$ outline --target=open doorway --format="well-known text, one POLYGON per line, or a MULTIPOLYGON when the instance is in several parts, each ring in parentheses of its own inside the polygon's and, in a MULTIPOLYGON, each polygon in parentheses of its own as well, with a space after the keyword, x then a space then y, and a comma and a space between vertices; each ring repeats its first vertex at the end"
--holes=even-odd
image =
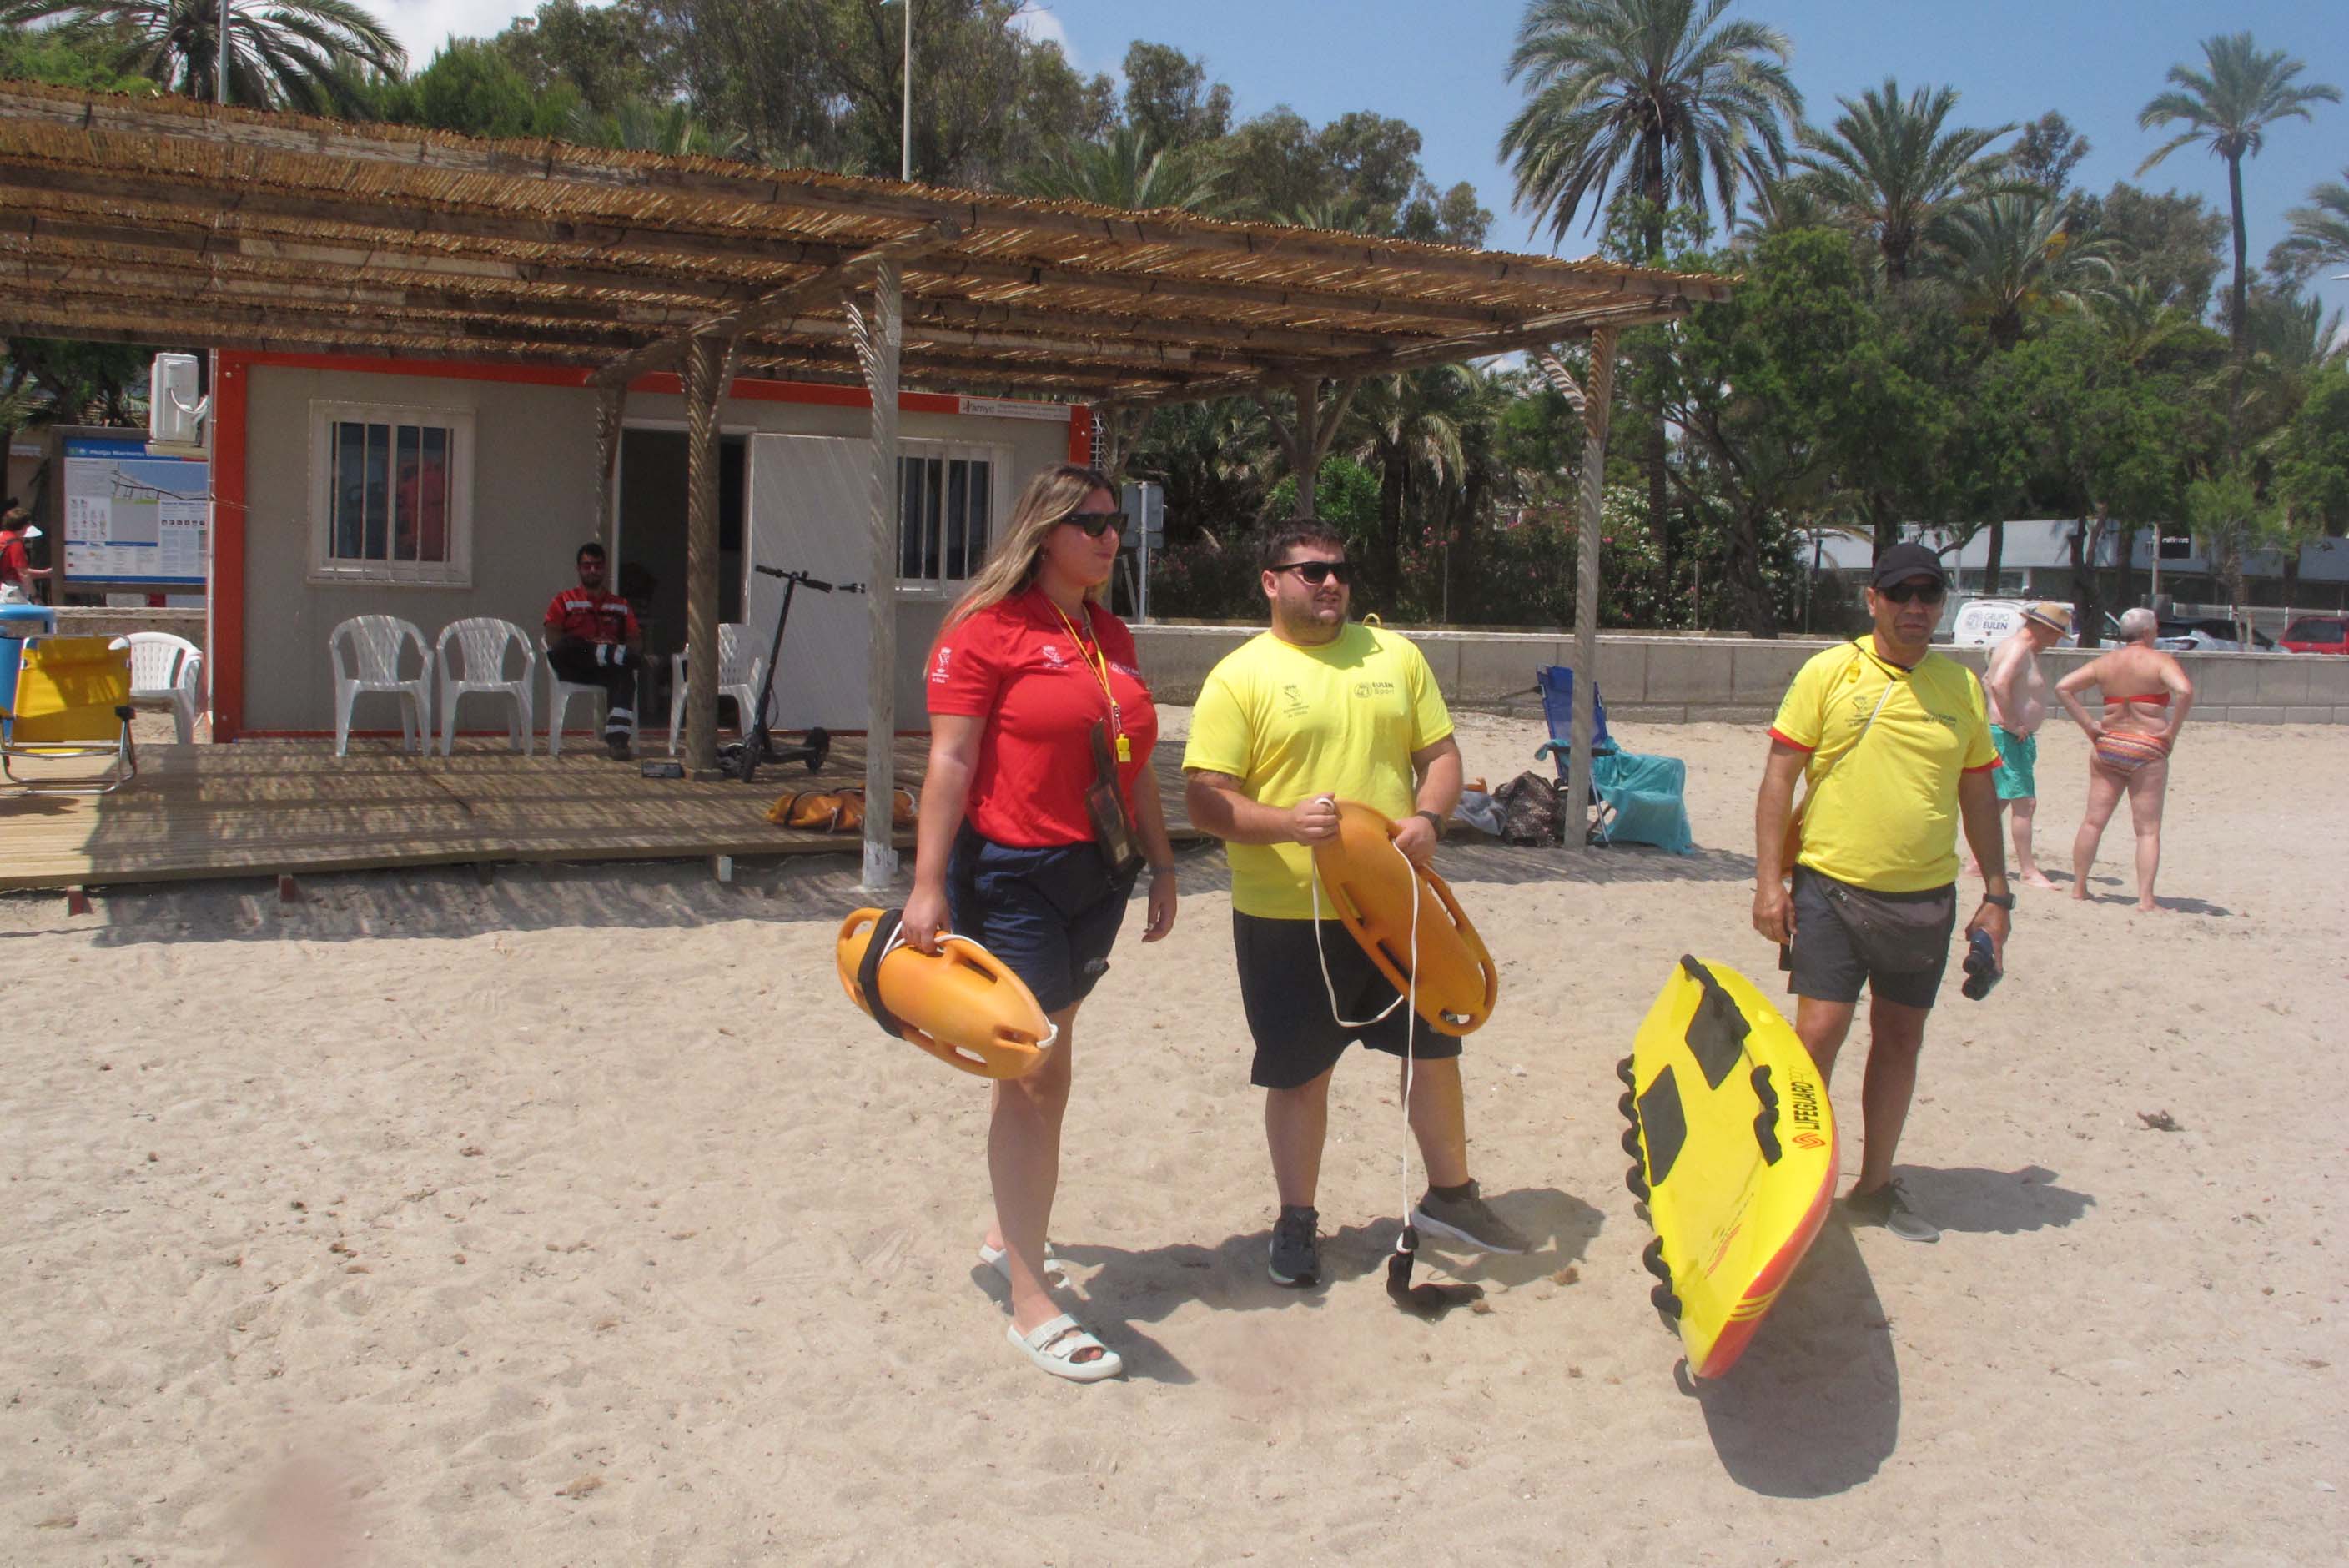
MULTIPOLYGON (((665 724, 669 704, 670 655, 684 650, 687 636, 688 438, 683 429, 632 426, 623 428, 615 589, 632 603, 644 632, 647 661, 646 719, 665 724)), ((740 621, 742 598, 746 437, 729 434, 720 438, 719 486, 719 621, 740 621)))

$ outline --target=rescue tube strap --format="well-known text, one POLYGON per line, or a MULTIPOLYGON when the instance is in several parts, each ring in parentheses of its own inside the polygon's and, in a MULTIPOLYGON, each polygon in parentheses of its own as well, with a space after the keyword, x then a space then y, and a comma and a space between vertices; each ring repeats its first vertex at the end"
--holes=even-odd
POLYGON ((897 1038, 905 1038, 904 1025, 885 1005, 878 984, 878 969, 883 959, 899 945, 903 911, 902 907, 881 911, 859 966, 857 984, 872 1017, 885 1034, 897 1038))

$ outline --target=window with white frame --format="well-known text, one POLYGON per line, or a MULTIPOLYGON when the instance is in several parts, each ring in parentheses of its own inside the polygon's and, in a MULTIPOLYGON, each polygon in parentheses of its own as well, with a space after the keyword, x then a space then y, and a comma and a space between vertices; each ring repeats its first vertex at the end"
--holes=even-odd
POLYGON ((902 455, 898 572, 901 583, 911 588, 943 588, 978 573, 992 539, 999 505, 999 478, 1007 471, 1000 454, 992 449, 955 447, 915 451, 902 455))
POLYGON ((471 410, 323 404, 312 405, 312 577, 320 581, 470 586, 473 415, 471 410))

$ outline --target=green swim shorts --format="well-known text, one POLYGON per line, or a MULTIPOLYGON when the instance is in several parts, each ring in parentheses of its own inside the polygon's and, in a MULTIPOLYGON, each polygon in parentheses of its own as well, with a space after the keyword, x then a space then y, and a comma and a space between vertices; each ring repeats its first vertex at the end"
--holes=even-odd
POLYGON ((2035 798, 2036 735, 2020 735, 1993 724, 1991 734, 2000 760, 1993 776, 1999 800, 2005 801, 2035 798))

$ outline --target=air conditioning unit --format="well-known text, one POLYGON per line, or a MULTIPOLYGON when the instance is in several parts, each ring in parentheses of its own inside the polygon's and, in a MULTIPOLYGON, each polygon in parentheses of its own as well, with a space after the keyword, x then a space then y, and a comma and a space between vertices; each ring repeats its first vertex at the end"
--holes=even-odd
POLYGON ((202 423, 208 411, 209 399, 198 396, 199 365, 194 356, 181 354, 158 354, 150 368, 149 419, 149 445, 160 455, 203 456, 202 423))

